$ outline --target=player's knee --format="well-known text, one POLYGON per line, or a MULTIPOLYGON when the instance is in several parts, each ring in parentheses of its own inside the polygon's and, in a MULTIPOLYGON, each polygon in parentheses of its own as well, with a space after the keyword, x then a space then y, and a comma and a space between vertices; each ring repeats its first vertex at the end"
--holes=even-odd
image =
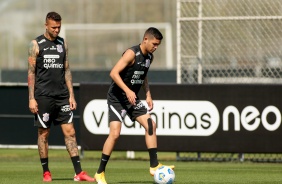
POLYGON ((71 129, 68 133, 69 136, 75 136, 76 134, 74 127, 73 129, 71 129))
POLYGON ((115 140, 117 140, 119 138, 120 134, 118 133, 119 134, 115 134, 111 137, 115 140))
POLYGON ((63 124, 61 125, 63 133, 65 136, 75 136, 76 133, 75 130, 74 126, 71 124, 63 124))
POLYGON ((50 132, 50 128, 39 128, 38 131, 38 137, 44 137, 45 138, 49 136, 50 132))
POLYGON ((115 141, 119 138, 120 134, 120 132, 118 131, 114 131, 110 132, 110 133, 109 137, 113 140, 115 141))
POLYGON ((153 135, 156 128, 156 126, 154 122, 153 122, 151 118, 149 118, 147 119, 148 125, 148 129, 147 130, 149 135, 153 135))

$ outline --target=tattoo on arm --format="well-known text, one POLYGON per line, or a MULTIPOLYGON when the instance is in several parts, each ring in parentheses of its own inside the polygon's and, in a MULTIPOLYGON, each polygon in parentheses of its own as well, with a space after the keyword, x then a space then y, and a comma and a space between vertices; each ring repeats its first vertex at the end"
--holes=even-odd
POLYGON ((148 82, 147 77, 144 79, 144 82, 142 86, 144 91, 146 95, 147 97, 148 95, 151 96, 148 82))
POLYGON ((38 46, 35 40, 34 40, 30 43, 28 53, 28 85, 29 95, 29 99, 34 99, 34 93, 35 75, 36 59, 38 52, 38 46))
POLYGON ((74 96, 72 81, 72 75, 70 69, 68 57, 68 48, 66 42, 65 43, 66 54, 65 67, 65 79, 66 83, 70 96, 71 96, 75 97, 74 96))

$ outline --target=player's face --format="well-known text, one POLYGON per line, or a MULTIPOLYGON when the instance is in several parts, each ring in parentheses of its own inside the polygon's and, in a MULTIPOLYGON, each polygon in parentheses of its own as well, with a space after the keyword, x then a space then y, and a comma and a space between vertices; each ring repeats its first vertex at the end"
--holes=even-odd
POLYGON ((146 46, 147 46, 147 50, 149 53, 153 53, 158 47, 161 43, 161 40, 156 39, 155 37, 150 37, 152 38, 148 38, 146 46))
POLYGON ((45 24, 46 28, 46 32, 51 39, 54 39, 59 35, 61 27, 61 21, 57 21, 49 19, 48 19, 46 23, 45 24))

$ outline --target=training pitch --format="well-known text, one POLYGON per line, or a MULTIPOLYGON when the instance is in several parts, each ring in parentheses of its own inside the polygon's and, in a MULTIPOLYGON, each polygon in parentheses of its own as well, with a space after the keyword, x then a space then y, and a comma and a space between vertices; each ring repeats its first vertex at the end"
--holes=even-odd
MULTIPOLYGON (((166 153, 158 152, 160 162, 166 164, 173 164, 176 166, 175 173, 176 173, 175 184, 223 184, 234 183, 238 184, 249 183, 273 184, 278 183, 282 183, 282 163, 259 163, 232 161, 233 162, 184 162, 175 160, 175 153, 166 153)), ((42 171, 37 150, 31 149, 0 149, 0 184, 23 184, 42 183, 42 171)), ((107 166, 106 175, 107 182, 110 184, 153 184, 153 177, 149 175, 149 164, 147 152, 136 152, 135 159, 126 159, 126 152, 122 152, 114 151, 110 160, 107 166)), ((74 183, 73 178, 74 173, 71 161, 66 150, 49 150, 49 165, 53 179, 53 183, 63 184, 68 183, 74 183)), ((84 156, 81 160, 83 170, 87 171, 90 176, 93 176, 98 167, 101 152, 97 151, 85 151, 84 156)))

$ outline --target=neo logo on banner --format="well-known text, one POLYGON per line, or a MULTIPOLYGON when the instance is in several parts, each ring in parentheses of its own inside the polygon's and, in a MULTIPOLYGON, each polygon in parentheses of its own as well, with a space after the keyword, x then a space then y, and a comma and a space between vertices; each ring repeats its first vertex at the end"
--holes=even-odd
MULTIPOLYGON (((220 123, 220 116, 218 110, 214 104, 208 101, 186 101, 164 100, 154 100, 154 109, 150 113, 152 118, 157 124, 157 135, 176 136, 209 136, 216 132, 220 123)), ((242 110, 241 116, 236 106, 227 106, 223 113, 223 131, 229 131, 229 121, 228 116, 233 113, 234 117, 234 124, 232 123, 235 131, 240 131, 241 123, 244 128, 249 131, 255 130, 259 125, 261 120, 263 126, 268 130, 271 131, 278 129, 281 123, 281 115, 279 109, 273 106, 269 106, 264 109, 260 118, 258 117, 260 114, 256 108, 252 106, 248 106, 242 110), (270 124, 267 120, 267 114, 272 113, 276 116, 276 121, 270 124)), ((100 135, 105 135, 109 133, 108 110, 107 100, 96 99, 89 102, 85 107, 83 114, 83 118, 85 126, 90 133, 100 135)), ((133 122, 126 116, 123 123, 121 131, 121 135, 144 135, 144 128, 137 122, 133 122)), ((146 102, 142 102, 146 105, 146 102)))

